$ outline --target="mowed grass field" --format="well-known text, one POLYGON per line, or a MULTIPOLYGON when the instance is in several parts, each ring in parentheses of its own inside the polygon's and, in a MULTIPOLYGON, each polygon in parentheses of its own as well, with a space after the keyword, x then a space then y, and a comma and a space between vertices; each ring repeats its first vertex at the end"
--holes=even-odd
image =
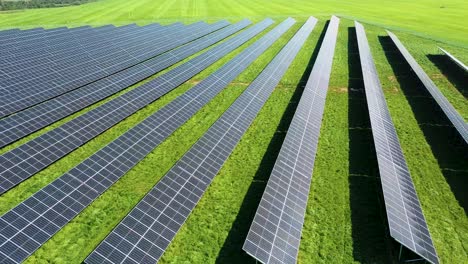
MULTIPOLYGON (((286 4, 280 1, 145 1, 104 0, 76 7, 20 11, 0 14, 0 27, 57 26, 61 25, 146 23, 203 20, 211 22, 225 18, 234 23, 244 17, 256 21, 270 16, 278 23, 290 15, 298 21, 290 30, 219 95, 28 259, 26 263, 80 263, 146 193, 232 103, 295 33, 310 14, 317 17, 319 22, 294 62, 166 252, 160 263, 256 263, 241 248, 314 61, 331 13, 342 15, 310 194, 299 254, 299 263, 391 263, 396 261, 399 245, 392 243, 388 234, 383 200, 364 91, 353 21, 348 18, 355 18, 363 22, 393 120, 417 190, 432 237, 442 263, 468 263, 468 196, 468 155, 466 147, 404 61, 386 34, 385 28, 392 29, 456 109, 468 120, 467 86, 468 76, 439 54, 437 46, 443 47, 466 63, 468 59, 468 20, 462 16, 468 12, 468 4, 463 1, 446 1, 442 4, 431 1, 394 1, 384 4, 380 1, 290 1, 286 4)), ((0 214, 4 213, 76 165, 96 151, 206 77, 254 41, 252 40, 196 76, 191 80, 112 128, 72 153, 0 197, 0 214)), ((101 104, 101 102, 0 150, 3 153, 101 104)), ((140 83, 104 101, 108 100, 141 84, 140 83)))

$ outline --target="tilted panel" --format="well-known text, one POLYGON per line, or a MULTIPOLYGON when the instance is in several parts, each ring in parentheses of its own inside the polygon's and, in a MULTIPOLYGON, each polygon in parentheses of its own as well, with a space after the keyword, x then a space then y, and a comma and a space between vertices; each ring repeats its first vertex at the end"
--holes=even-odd
POLYGON ((432 263, 439 263, 438 257, 433 244, 411 176, 400 145, 397 134, 390 115, 370 50, 363 26, 356 21, 356 30, 362 70, 369 113, 378 162, 388 221, 391 236, 400 243, 432 263))
POLYGON ((395 44, 412 69, 417 76, 445 114, 467 144, 468 142, 468 125, 463 118, 450 103, 430 78, 412 56, 395 35, 387 30, 388 34, 395 44))
POLYGON ((310 186, 324 108, 332 64, 338 30, 339 21, 338 17, 332 17, 316 60, 293 118, 266 187, 243 246, 243 249, 257 260, 263 263, 296 263, 310 186))
MULTIPOLYGON (((170 170, 119 224, 85 261, 87 263, 137 263, 158 261, 178 231, 192 211, 213 179, 216 175, 256 116, 289 66, 310 32, 309 24, 306 24, 289 42, 252 83, 226 111, 194 145, 170 170)), ((294 22, 291 18, 282 23, 287 30, 294 22)))
MULTIPOLYGON (((26 258, 85 208, 94 200, 141 160, 153 149, 182 124, 190 118, 192 114, 202 107, 197 100, 187 101, 191 97, 200 95, 201 92, 205 91, 203 99, 209 98, 211 90, 221 89, 228 84, 214 75, 210 80, 215 81, 203 84, 179 97, 174 101, 146 119, 71 170, 48 185, 16 207, 0 217, 0 258, 8 259, 14 262, 20 262, 26 258), (181 105, 189 103, 186 108, 180 109, 181 105)), ((260 32, 257 28, 253 31, 257 33, 237 36, 237 38, 248 38, 241 41, 245 42, 260 32)), ((266 21, 260 28, 266 28, 271 21, 266 21)), ((230 45, 225 44, 224 48, 229 51, 230 45)))
POLYGON ((12 150, 0 156, 0 183, 0 193, 4 192, 34 174, 101 133, 178 86, 206 68, 265 29, 272 21, 267 19, 241 33, 236 37, 228 40, 220 45, 216 46, 200 55, 162 75, 86 113, 12 150))
MULTIPOLYGON (((70 92, 0 120, 0 148, 53 123, 75 112, 80 110, 148 77, 200 51, 242 29, 251 23, 244 19, 243 21, 193 41, 188 44, 139 64, 70 92)), ((162 44, 174 48, 191 40, 180 39, 162 44)))

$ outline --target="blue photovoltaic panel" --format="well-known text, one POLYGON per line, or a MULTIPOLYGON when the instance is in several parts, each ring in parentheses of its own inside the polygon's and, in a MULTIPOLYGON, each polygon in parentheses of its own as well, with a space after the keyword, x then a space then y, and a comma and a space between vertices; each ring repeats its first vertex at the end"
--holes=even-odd
POLYGON ((331 71, 339 23, 339 19, 333 16, 330 22, 315 63, 290 126, 271 174, 242 249, 261 263, 296 263, 310 186, 322 119, 331 71))
POLYGON ((156 57, 115 74, 102 79, 70 92, 0 120, 0 148, 53 123, 73 113, 109 96, 154 74, 182 60, 240 30, 250 24, 249 20, 244 20, 234 25, 230 26, 211 34, 195 40, 196 36, 188 38, 180 37, 171 42, 161 44, 173 48, 191 41, 192 42, 177 49, 156 57))
MULTIPOLYGON (((228 84, 217 76, 213 76, 209 81, 200 84, 175 100, 133 128, 87 159, 71 170, 54 181, 16 207, 0 217, 0 259, 7 259, 14 263, 21 262, 52 236, 106 190, 181 125, 191 117, 203 104, 197 104, 205 100, 210 101, 211 91, 221 89, 228 84), (204 94, 199 101, 194 99, 204 94), (182 110, 182 105, 187 105, 182 110), (194 97, 192 101, 187 99, 194 97)), ((272 22, 267 19, 257 27, 247 33, 236 36, 243 43, 254 37, 272 22)), ((226 50, 231 50, 231 46, 237 44, 230 41, 226 41, 219 45, 226 50)), ((230 76, 233 72, 225 72, 219 77, 235 78, 230 76)), ((234 72, 243 65, 233 64, 234 72)), ((248 54, 254 58, 254 54, 248 54)))
MULTIPOLYGON (((127 46, 131 41, 123 42, 132 37, 137 37, 149 30, 162 30, 161 26, 154 24, 139 28, 135 25, 130 25, 114 29, 105 27, 84 29, 79 31, 73 30, 68 34, 54 38, 50 37, 45 38, 47 42, 42 41, 38 43, 38 47, 34 47, 35 42, 29 44, 15 45, 6 55, 2 55, 0 59, 0 64, 3 70, 12 76, 16 76, 21 69, 38 70, 38 66, 42 64, 44 68, 56 69, 55 66, 66 60, 73 60, 77 63, 82 62, 89 57, 83 55, 94 53, 101 49, 107 48, 125 43, 127 46), (79 55, 84 56, 84 58, 78 58, 79 55)), ((36 76, 24 76, 30 79, 36 76)))
MULTIPOLYGON (((228 109, 137 205, 116 227, 85 261, 90 264, 99 263, 153 263, 158 261, 176 234, 198 202, 209 185, 231 153, 278 83, 311 31, 313 25, 309 23, 302 27, 299 31, 262 72, 228 109)), ((287 30, 294 22, 291 18, 282 23, 287 30)))
POLYGON ((191 78, 198 73, 247 41, 265 29, 273 21, 264 19, 264 21, 240 33, 236 38, 232 38, 168 72, 90 111, 10 151, 0 156, 0 193, 4 192, 52 163, 111 127, 130 115, 191 78))
MULTIPOLYGON (((47 52, 52 54, 62 49, 67 49, 72 52, 76 50, 72 48, 79 49, 82 47, 78 45, 83 41, 90 40, 101 37, 101 41, 107 41, 113 38, 119 38, 130 29, 138 30, 142 30, 146 27, 139 27, 133 24, 115 28, 117 27, 108 25, 96 28, 88 27, 84 27, 71 29, 64 32, 54 32, 35 38, 12 40, 1 46, 2 50, 0 51, 2 55, 0 62, 3 65, 10 65, 22 60, 30 60, 39 57, 48 55, 47 52), (30 54, 30 57, 23 57, 22 54, 30 54), (69 45, 72 45, 76 47, 70 47, 69 45), (55 45, 56 49, 52 49, 55 45), (113 35, 110 33, 116 33, 113 35)), ((153 23, 149 26, 152 27, 153 23)))
POLYGON ((355 24, 362 70, 369 113, 378 162, 388 221, 391 236, 397 241, 409 249, 413 251, 431 263, 439 263, 438 257, 434 247, 430 233, 406 162, 387 106, 383 92, 373 60, 363 26, 357 22, 355 24))
POLYGON ((468 125, 463 118, 450 103, 440 91, 430 78, 412 56, 395 35, 387 30, 388 34, 395 44, 412 69, 416 74, 427 90, 431 95, 445 114, 450 121, 457 130, 466 143, 468 143, 468 125))
POLYGON ((161 37, 156 36, 158 40, 155 42, 148 42, 142 46, 139 52, 132 50, 120 51, 115 56, 107 57, 98 64, 88 64, 81 68, 73 67, 75 68, 66 68, 67 75, 72 78, 60 79, 60 71, 56 72, 57 78, 52 80, 46 76, 42 76, 32 80, 17 84, 21 86, 31 84, 32 85, 29 89, 18 91, 0 96, 0 100, 3 104, 0 105, 0 116, 4 116, 26 108, 79 87, 87 84, 92 81, 102 78, 136 64, 167 51, 169 49, 163 49, 156 43, 163 43, 177 36, 191 36, 196 35, 201 36, 212 32, 228 25, 227 21, 222 21, 215 24, 207 26, 201 25, 188 26, 178 32, 168 33, 161 37), (49 88, 49 82, 53 82, 49 88))

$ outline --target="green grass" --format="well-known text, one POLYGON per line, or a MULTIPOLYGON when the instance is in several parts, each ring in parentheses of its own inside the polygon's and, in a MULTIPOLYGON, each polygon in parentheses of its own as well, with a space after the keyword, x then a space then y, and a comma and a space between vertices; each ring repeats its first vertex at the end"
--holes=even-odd
MULTIPOLYGON (((466 149, 458 142, 453 142, 453 131, 424 90, 411 74, 386 37, 385 28, 394 28, 400 39, 459 112, 468 120, 468 109, 465 76, 440 57, 427 55, 438 54, 436 46, 442 46, 463 61, 468 62, 468 38, 461 33, 467 31, 468 23, 463 23, 468 4, 463 1, 447 1, 443 9, 433 1, 393 1, 382 6, 379 1, 335 1, 293 1, 283 6, 277 0, 266 3, 262 1, 138 1, 107 0, 74 7, 24 11, 0 15, 0 26, 13 27, 122 23, 156 21, 166 23, 179 20, 189 22, 201 19, 215 21, 226 17, 233 22, 245 17, 257 21, 269 15, 279 22, 290 14, 299 22, 219 95, 28 259, 27 263, 80 263, 143 196, 230 105, 304 22, 307 14, 315 15, 320 21, 288 71, 176 237, 161 260, 162 263, 254 263, 253 259, 242 252, 241 247, 299 99, 325 25, 330 13, 360 18, 364 24, 385 94, 436 248, 443 263, 468 263, 468 220, 466 216, 466 177, 468 173, 466 149), (445 14, 442 19, 433 20, 433 16, 445 14)), ((352 20, 342 19, 337 44, 299 255, 299 263, 383 263, 395 258, 397 248, 387 236, 380 182, 363 89, 355 40, 352 20)), ((0 214, 4 213, 154 112, 207 76, 255 40, 253 40, 184 84, 0 197, 0 214)), ((2 153, 35 137, 96 106, 86 109, 1 150, 2 153)))

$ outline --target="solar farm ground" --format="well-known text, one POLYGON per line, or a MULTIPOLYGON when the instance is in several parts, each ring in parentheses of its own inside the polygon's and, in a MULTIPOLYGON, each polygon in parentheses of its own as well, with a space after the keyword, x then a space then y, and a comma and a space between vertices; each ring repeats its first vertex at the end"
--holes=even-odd
MULTIPOLYGON (((461 34, 468 31, 468 22, 462 15, 468 11, 468 5, 462 1, 448 1, 444 9, 430 1, 394 2, 384 7, 377 1, 368 1, 364 4, 347 1, 334 5, 325 2, 296 1, 283 7, 279 1, 133 1, 107 0, 75 7, 0 13, 0 26, 9 27, 57 26, 61 25, 145 23, 206 20, 211 22, 226 18, 233 22, 246 18, 256 21, 271 16, 277 24, 289 15, 299 21, 218 96, 30 257, 26 263, 80 263, 112 229, 229 106, 294 34, 309 15, 315 15, 319 22, 294 62, 203 197, 162 258, 161 263, 254 263, 253 259, 242 252, 241 248, 259 201, 316 56, 330 14, 342 14, 329 89, 299 255, 299 263, 388 263, 397 254, 387 235, 380 183, 364 93, 353 21, 345 18, 353 17, 363 22, 393 120, 417 190, 432 237, 442 263, 462 263, 468 261, 468 200, 467 196, 468 154, 461 141, 452 140, 455 133, 397 51, 385 32, 385 28, 391 28, 462 116, 468 120, 467 87, 468 77, 441 56, 427 54, 439 54, 436 46, 441 46, 463 61, 468 62, 468 36, 461 34)), ((4 213, 67 171, 210 74, 255 40, 251 40, 183 85, 138 112, 0 197, 0 214, 4 213)), ((135 85, 112 97, 77 113, 0 150, 3 153, 137 86, 135 85)))

